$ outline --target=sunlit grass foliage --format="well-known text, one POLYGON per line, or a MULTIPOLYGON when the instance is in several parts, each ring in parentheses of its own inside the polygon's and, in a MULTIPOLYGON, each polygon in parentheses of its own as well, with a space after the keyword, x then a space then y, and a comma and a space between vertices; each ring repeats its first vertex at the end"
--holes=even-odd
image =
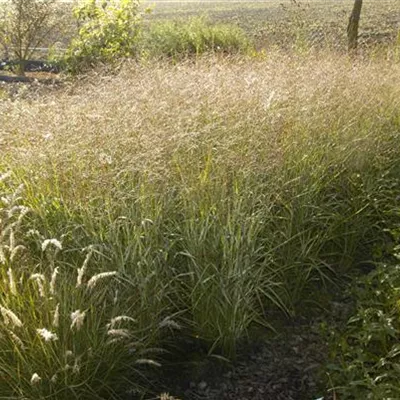
POLYGON ((16 398, 117 398, 125 392, 151 386, 145 379, 163 361, 163 352, 173 344, 198 343, 206 352, 234 357, 238 345, 256 325, 273 329, 275 316, 287 317, 308 311, 340 277, 371 257, 371 248, 380 244, 382 228, 397 222, 394 210, 399 182, 400 66, 382 61, 356 61, 343 56, 325 54, 285 55, 275 52, 264 59, 210 57, 179 63, 160 63, 149 66, 127 63, 118 74, 97 76, 42 94, 26 91, 1 100, 0 127, 2 171, 12 171, 1 183, 1 303, 0 392, 16 398))

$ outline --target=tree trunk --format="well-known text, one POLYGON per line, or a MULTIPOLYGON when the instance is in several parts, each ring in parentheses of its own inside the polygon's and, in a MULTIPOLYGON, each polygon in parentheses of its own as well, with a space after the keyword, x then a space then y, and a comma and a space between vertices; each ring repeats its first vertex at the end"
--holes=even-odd
POLYGON ((353 8, 351 15, 349 19, 349 23, 347 29, 348 44, 348 48, 349 52, 353 52, 357 49, 358 41, 358 31, 361 12, 363 0, 355 0, 353 8))
POLYGON ((25 60, 21 59, 19 59, 19 61, 16 66, 16 68, 15 70, 17 74, 21 76, 25 76, 25 64, 26 64, 25 60))

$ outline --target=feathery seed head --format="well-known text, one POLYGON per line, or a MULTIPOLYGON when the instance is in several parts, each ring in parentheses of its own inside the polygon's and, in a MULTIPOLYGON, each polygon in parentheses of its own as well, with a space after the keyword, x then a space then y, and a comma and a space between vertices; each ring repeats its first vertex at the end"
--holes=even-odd
POLYGON ((45 298, 45 294, 44 283, 46 280, 45 276, 43 274, 35 273, 37 274, 32 274, 30 278, 31 280, 35 280, 38 286, 40 296, 45 298))
POLYGON ((4 206, 9 206, 11 203, 9 196, 1 196, 0 198, 0 202, 3 203, 4 206))
POLYGON ((51 341, 57 341, 58 339, 58 335, 49 331, 45 328, 41 328, 43 329, 36 329, 37 332, 46 342, 51 341))
POLYGON ((101 164, 106 165, 111 165, 113 161, 111 155, 105 153, 101 153, 99 156, 99 160, 101 164))
POLYGON ((154 221, 148 218, 146 218, 142 220, 141 223, 142 227, 146 227, 148 225, 153 225, 154 223, 154 221))
POLYGON ((13 228, 11 226, 10 230, 9 239, 9 247, 11 252, 13 252, 16 245, 15 244, 15 237, 13 228))
POLYGON ((58 327, 59 325, 59 303, 58 303, 54 312, 53 320, 53 324, 52 324, 54 327, 58 327))
POLYGON ((67 350, 65 353, 65 356, 66 358, 73 357, 73 352, 71 350, 67 350))
POLYGON ((9 279, 9 283, 10 293, 13 295, 17 295, 16 283, 15 282, 12 269, 10 267, 7 272, 7 274, 9 279))
POLYGON ((109 331, 108 329, 107 335, 113 337, 130 338, 131 336, 129 330, 125 329, 110 329, 109 331))
POLYGON ((153 360, 149 359, 139 359, 134 362, 137 364, 145 364, 157 367, 161 367, 161 364, 153 360))
POLYGON ((19 198, 17 197, 24 191, 25 187, 25 186, 22 182, 17 188, 15 191, 14 196, 15 198, 19 198))
POLYGON ((49 245, 53 245, 56 249, 61 250, 62 250, 62 245, 60 241, 56 239, 52 238, 54 239, 47 239, 42 242, 42 251, 45 252, 49 245))
POLYGON ((88 252, 83 263, 81 268, 78 268, 78 272, 76 288, 82 285, 82 279, 85 272, 86 272, 87 266, 91 257, 93 253, 93 248, 94 247, 90 246, 86 249, 88 249, 88 252))
POLYGON ((18 345, 20 348, 24 350, 25 348, 25 346, 20 338, 12 331, 8 329, 7 330, 7 331, 9 334, 14 343, 18 345))
POLYGON ((11 262, 14 261, 14 260, 18 253, 26 249, 26 247, 22 245, 18 245, 14 247, 11 252, 10 259, 11 262))
POLYGON ((135 322, 137 321, 133 318, 129 317, 130 316, 120 315, 122 316, 118 316, 112 319, 110 323, 106 325, 107 329, 113 329, 115 326, 116 325, 121 322, 135 322))
POLYGON ((80 330, 83 325, 86 313, 86 311, 81 312, 79 309, 71 313, 71 322, 72 320, 70 327, 72 329, 80 330))
POLYGON ((0 199, 1 200, 3 204, 7 206, 11 204, 11 202, 9 198, 4 196, 3 195, 0 199))
POLYGON ((176 322, 169 317, 165 317, 163 321, 160 322, 159 327, 162 328, 169 328, 179 330, 183 328, 176 322))
POLYGON ((17 222, 20 223, 21 221, 24 217, 30 210, 28 207, 24 206, 19 206, 19 208, 20 214, 19 214, 17 222))
POLYGON ((30 381, 31 385, 34 385, 40 383, 41 379, 41 377, 36 373, 35 372, 32 376, 30 381))
POLYGON ((0 246, 0 264, 5 264, 6 260, 6 257, 4 251, 4 247, 6 246, 0 246))
POLYGON ((9 171, 6 172, 0 175, 0 182, 2 182, 6 180, 11 177, 12 173, 13 172, 9 170, 9 171))
POLYGON ((53 272, 52 275, 50 285, 50 292, 53 296, 55 293, 55 284, 57 275, 59 271, 59 267, 56 267, 53 272))
POLYGON ((106 272, 100 273, 95 275, 88 281, 87 286, 88 289, 92 289, 97 285, 98 281, 102 280, 109 277, 115 276, 117 275, 117 271, 109 271, 111 272, 106 272))
POLYGON ((108 341, 107 340, 107 345, 111 345, 117 343, 121 343, 124 339, 123 337, 119 336, 113 338, 108 341))
POLYGON ((10 325, 16 327, 22 327, 23 325, 20 319, 10 310, 2 306, 0 306, 0 311, 3 317, 4 321, 4 322, 6 325, 10 325))
POLYGON ((28 236, 32 236, 35 237, 33 236, 41 237, 41 235, 39 231, 34 229, 29 229, 26 235, 28 236))

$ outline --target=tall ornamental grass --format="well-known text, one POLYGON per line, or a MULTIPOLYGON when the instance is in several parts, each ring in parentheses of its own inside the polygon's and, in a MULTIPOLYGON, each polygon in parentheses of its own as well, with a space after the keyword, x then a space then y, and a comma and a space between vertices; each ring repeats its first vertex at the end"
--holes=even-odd
MULTIPOLYGON (((12 186, 25 185, 16 206, 29 210, 12 231, 24 247, 11 261, 8 217, 2 220, 2 246, 8 246, 2 265, 2 300, 3 330, 0 366, 8 378, 0 380, 0 392, 16 397, 73 395, 77 398, 118 398, 120 389, 139 390, 162 362, 165 349, 196 344, 207 353, 234 357, 238 346, 256 326, 276 330, 276 318, 291 317, 320 305, 326 291, 332 290, 340 278, 369 262, 374 249, 383 242, 382 229, 397 222, 396 209, 399 185, 400 67, 383 62, 356 61, 337 55, 319 54, 298 57, 272 53, 263 61, 245 58, 205 58, 179 64, 161 63, 150 66, 126 65, 117 76, 88 77, 86 81, 40 95, 29 91, 1 101, 0 117, 2 170, 12 172, 12 186), (72 322, 76 312, 86 313, 79 330, 72 322), (58 328, 52 323, 57 308, 60 316, 58 328), (51 283, 56 270, 55 287, 51 294, 51 283), (74 354, 72 359, 64 358, 69 349, 74 354), (58 377, 57 384, 50 381, 55 373, 58 377), (112 319, 125 316, 112 326, 112 319), (72 374, 76 362, 80 372, 72 374)), ((2 202, 2 213, 8 214, 11 201, 2 202)))

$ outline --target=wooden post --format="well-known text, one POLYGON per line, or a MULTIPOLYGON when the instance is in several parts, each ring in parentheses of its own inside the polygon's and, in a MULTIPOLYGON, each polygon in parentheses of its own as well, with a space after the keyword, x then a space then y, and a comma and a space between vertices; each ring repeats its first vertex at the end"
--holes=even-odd
POLYGON ((356 51, 358 44, 358 31, 361 12, 363 0, 355 0, 353 8, 351 15, 349 19, 349 23, 347 29, 348 45, 348 49, 350 53, 356 51))

